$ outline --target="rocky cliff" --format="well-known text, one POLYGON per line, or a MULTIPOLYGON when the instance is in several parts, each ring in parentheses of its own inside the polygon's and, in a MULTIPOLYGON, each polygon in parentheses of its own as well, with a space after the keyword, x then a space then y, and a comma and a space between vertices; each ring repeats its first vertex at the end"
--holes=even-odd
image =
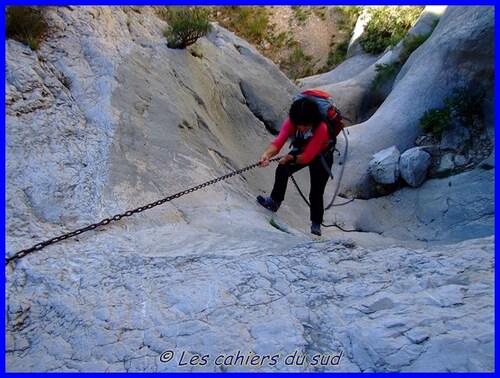
MULTIPOLYGON (((493 119, 494 109, 493 95, 494 59, 493 45, 494 35, 494 13, 492 7, 448 7, 442 16, 427 17, 423 16, 412 32, 416 34, 424 34, 431 31, 432 19, 439 21, 429 38, 410 56, 403 66, 384 101, 369 118, 365 120, 367 103, 372 102, 371 84, 376 75, 377 65, 389 64, 398 59, 402 46, 386 52, 376 61, 358 58, 359 62, 352 71, 357 74, 347 78, 341 75, 327 74, 303 80, 300 86, 304 88, 319 87, 332 93, 337 104, 352 119, 361 121, 350 128, 349 142, 352 148, 349 158, 349 174, 342 182, 343 191, 348 195, 352 195, 369 197, 372 192, 366 167, 373 154, 383 149, 396 145, 402 153, 414 146, 416 137, 423 131, 418 127, 419 120, 427 109, 441 107, 446 97, 451 95, 454 89, 462 86, 483 87, 487 94, 484 112, 486 116, 485 127, 489 132, 489 138, 493 138, 494 123, 493 119)), ((349 59, 338 69, 339 73, 349 70, 349 59)), ((340 150, 344 141, 340 138, 340 150)))
MULTIPOLYGON (((256 205, 255 194, 271 190, 274 169, 255 169, 36 252, 6 265, 6 370, 11 371, 420 371, 493 371, 493 171, 483 167, 443 181, 430 180, 420 189, 407 188, 388 197, 355 201, 326 213, 326 218, 357 232, 328 228, 320 240, 308 236, 307 208, 291 187, 278 216, 256 205)), ((47 16, 51 32, 36 52, 14 40, 6 40, 6 256, 44 240, 165 197, 256 162, 286 116, 291 97, 300 89, 246 42, 217 26, 191 50, 169 50, 160 30, 166 25, 147 7, 50 7, 47 16)), ((430 39, 407 62, 390 96, 370 120, 351 128, 352 171, 344 176, 343 191, 365 188, 363 162, 375 149, 393 143, 398 131, 407 144, 416 133, 407 129, 417 119, 410 110, 435 105, 450 88, 457 71, 470 79, 486 81, 492 75, 492 8, 458 7, 447 10, 430 39), (384 137, 367 126, 384 124, 390 116, 394 129, 384 137), (461 52, 442 62, 453 48, 444 39, 461 41, 461 52), (436 44, 433 70, 421 68, 436 44), (447 75, 446 86, 435 92, 438 75, 447 75), (433 93, 419 97, 420 104, 412 93, 433 93)), ((297 176, 307 192, 307 173, 297 176)), ((349 85, 324 82, 326 88, 343 85, 346 95, 349 85)))

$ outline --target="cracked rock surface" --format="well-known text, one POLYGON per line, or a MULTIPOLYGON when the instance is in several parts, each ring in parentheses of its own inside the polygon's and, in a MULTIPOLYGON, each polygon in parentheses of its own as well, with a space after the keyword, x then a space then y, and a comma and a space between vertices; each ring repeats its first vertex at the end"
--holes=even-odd
POLYGON ((170 257, 158 254, 167 247, 158 247, 156 256, 115 250, 102 254, 92 252, 99 243, 87 243, 77 254, 55 246, 50 254, 25 259, 8 275, 7 288, 12 297, 7 306, 7 366, 10 371, 343 371, 492 371, 494 350, 493 325, 493 238, 472 240, 451 246, 439 246, 415 249, 400 247, 365 249, 346 239, 298 243, 295 247, 272 252, 262 249, 236 256, 229 256, 214 249, 209 253, 170 257), (235 359, 222 363, 218 356, 236 356, 239 350, 243 356, 275 356, 253 365, 242 365, 235 359), (336 365, 321 366, 320 361, 342 355, 336 365), (175 356, 168 362, 161 362, 160 354, 170 350, 175 356), (288 358, 296 352, 304 360, 288 358))

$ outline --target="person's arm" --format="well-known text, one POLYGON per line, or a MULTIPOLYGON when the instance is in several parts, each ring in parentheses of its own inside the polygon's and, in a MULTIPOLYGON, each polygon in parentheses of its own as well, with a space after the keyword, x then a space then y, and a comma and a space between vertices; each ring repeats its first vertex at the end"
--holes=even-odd
POLYGON ((290 163, 301 164, 307 164, 315 158, 322 150, 324 146, 330 140, 327 127, 325 123, 321 123, 318 127, 310 141, 306 146, 302 154, 294 155, 288 154, 284 156, 279 160, 279 164, 286 164, 290 163))
POLYGON ((276 138, 268 147, 262 155, 259 161, 259 167, 265 167, 269 165, 269 159, 273 157, 278 154, 281 149, 286 142, 288 138, 294 131, 294 127, 288 117, 284 122, 280 130, 279 134, 276 138))
POLYGON ((327 127, 323 121, 314 133, 314 134, 311 140, 306 146, 302 154, 297 156, 297 164, 307 164, 315 158, 323 149, 330 139, 327 127))
POLYGON ((279 152, 277 148, 274 144, 270 144, 263 154, 262 155, 259 161, 259 166, 261 167, 265 167, 269 165, 269 159, 273 157, 279 152))

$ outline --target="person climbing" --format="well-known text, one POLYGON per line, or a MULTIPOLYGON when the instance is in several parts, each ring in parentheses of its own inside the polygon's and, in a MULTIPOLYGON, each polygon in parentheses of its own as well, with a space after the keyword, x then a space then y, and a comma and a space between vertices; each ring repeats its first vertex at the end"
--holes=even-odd
POLYGON ((257 201, 266 208, 276 213, 284 199, 289 176, 305 167, 309 167, 310 177, 310 191, 309 195, 310 209, 311 233, 321 237, 321 226, 324 212, 323 197, 326 184, 331 174, 330 170, 333 163, 333 154, 332 141, 325 121, 316 102, 308 97, 304 97, 293 102, 290 108, 288 117, 282 125, 279 134, 263 153, 259 161, 259 167, 267 167, 270 159, 279 153, 289 137, 292 137, 291 151, 280 159, 275 174, 275 180, 271 195, 266 198, 261 195, 257 196, 257 201))

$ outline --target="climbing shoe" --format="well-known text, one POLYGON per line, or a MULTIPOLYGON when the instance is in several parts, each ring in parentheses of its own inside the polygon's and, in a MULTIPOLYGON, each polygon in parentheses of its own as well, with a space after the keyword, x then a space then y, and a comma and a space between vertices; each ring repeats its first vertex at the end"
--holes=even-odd
POLYGON ((321 236, 321 225, 313 222, 311 225, 311 233, 318 236, 321 236))
POLYGON ((277 212, 281 204, 281 202, 274 201, 271 197, 264 198, 263 196, 259 195, 257 197, 257 201, 264 207, 274 212, 277 212))

